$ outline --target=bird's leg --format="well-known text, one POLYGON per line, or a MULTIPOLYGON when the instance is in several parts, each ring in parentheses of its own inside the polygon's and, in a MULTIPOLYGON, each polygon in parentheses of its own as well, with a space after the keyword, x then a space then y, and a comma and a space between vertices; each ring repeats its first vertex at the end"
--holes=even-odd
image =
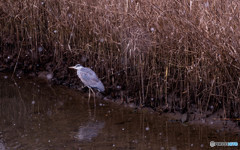
POLYGON ((94 106, 96 106, 95 93, 92 88, 89 88, 92 92, 94 95, 94 106))
POLYGON ((95 96, 95 92, 93 90, 94 98, 94 105, 96 108, 96 103, 95 96))
POLYGON ((88 101, 88 108, 89 118, 92 118, 92 115, 90 105, 88 101))
POLYGON ((90 92, 91 92, 90 89, 92 88, 88 87, 89 91, 88 104, 90 100, 90 95, 91 97, 90 92))

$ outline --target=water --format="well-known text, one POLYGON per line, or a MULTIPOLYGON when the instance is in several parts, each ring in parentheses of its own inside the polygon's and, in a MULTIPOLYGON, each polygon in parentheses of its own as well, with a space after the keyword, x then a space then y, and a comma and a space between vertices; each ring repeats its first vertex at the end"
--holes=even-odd
POLYGON ((60 86, 50 86, 47 82, 36 79, 28 79, 24 78, 18 79, 14 82, 9 75, 4 74, 0 74, 0 150, 6 149, 31 150, 33 149, 38 150, 52 149, 63 150, 87 150, 91 149, 106 150, 143 150, 147 149, 168 150, 185 150, 190 149, 201 150, 210 149, 209 145, 210 141, 239 141, 237 135, 223 132, 219 133, 215 130, 200 126, 191 126, 170 121, 168 118, 142 111, 126 108, 101 100, 97 100, 97 106, 95 109, 92 98, 89 105, 86 94, 60 86))

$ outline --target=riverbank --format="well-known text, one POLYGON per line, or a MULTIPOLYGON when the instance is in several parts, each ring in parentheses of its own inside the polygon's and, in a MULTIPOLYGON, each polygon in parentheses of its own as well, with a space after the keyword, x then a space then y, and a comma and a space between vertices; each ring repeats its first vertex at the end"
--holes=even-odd
MULTIPOLYGON (((200 125, 204 126, 209 127, 212 129, 216 130, 216 132, 220 133, 224 132, 233 134, 240 135, 240 130, 238 122, 238 120, 234 120, 229 118, 224 118, 224 114, 223 110, 219 110, 219 111, 212 114, 211 112, 203 113, 202 114, 195 109, 193 108, 197 106, 195 106, 187 113, 183 113, 166 110, 168 108, 159 107, 155 108, 147 107, 142 107, 138 106, 133 102, 127 102, 126 100, 120 99, 114 99, 109 95, 103 95, 96 93, 96 97, 99 101, 100 104, 102 100, 111 103, 118 105, 121 107, 129 108, 129 110, 141 113, 156 114, 160 116, 161 117, 167 118, 171 122, 177 122, 188 125, 200 125)), ((33 76, 33 73, 27 74, 15 75, 14 74, 13 79, 21 80, 23 77, 23 80, 31 79, 32 80, 34 79, 36 82, 44 84, 49 85, 49 87, 56 85, 57 84, 51 81, 54 81, 53 77, 52 79, 48 78, 49 74, 49 73, 45 72, 41 72, 39 76, 33 76)), ((75 90, 86 94, 81 96, 85 97, 88 97, 88 92, 87 88, 83 88, 79 85, 81 81, 80 82, 80 78, 75 85, 76 86, 71 86, 69 87, 67 83, 63 84, 59 84, 74 90, 75 90)), ((2 80, 8 80, 12 77, 12 73, 4 73, 4 74, 0 72, 1 81, 2 80)), ((53 91, 55 90, 51 88, 53 91)), ((90 98, 93 99, 93 97, 90 98)))

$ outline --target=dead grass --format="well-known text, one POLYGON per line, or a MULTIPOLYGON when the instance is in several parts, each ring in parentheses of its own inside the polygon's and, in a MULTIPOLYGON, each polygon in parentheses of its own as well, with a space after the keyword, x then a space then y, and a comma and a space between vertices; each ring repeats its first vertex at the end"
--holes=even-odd
MULTIPOLYGON (((34 65, 54 62, 54 71, 63 70, 62 74, 68 77, 67 66, 71 64, 80 63, 94 68, 98 75, 103 78, 104 84, 114 93, 120 86, 124 92, 124 99, 128 100, 132 99, 139 105, 144 105, 156 107, 166 105, 180 111, 187 111, 195 104, 200 111, 215 111, 223 107, 226 117, 239 117, 240 107, 240 13, 240 2, 236 0, 227 0, 223 1, 215 0, 201 0, 197 1, 189 0, 180 1, 176 0, 124 0, 104 0, 100 1, 92 0, 51 0, 25 0, 21 1, 11 0, 0 1, 0 24, 1 32, 0 39, 1 49, 15 55, 22 48, 20 67, 34 70, 34 65), (175 98, 170 98, 171 94, 175 98)), ((4 63, 5 55, 1 59, 4 63)))

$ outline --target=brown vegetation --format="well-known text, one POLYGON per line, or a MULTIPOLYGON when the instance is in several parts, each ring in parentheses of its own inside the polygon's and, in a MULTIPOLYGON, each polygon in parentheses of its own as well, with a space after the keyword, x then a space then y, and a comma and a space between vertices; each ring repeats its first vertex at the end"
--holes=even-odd
POLYGON ((102 79, 104 84, 111 93, 117 93, 120 87, 124 99, 128 101, 133 100, 136 104, 154 107, 167 106, 173 110, 184 112, 188 111, 194 106, 200 112, 211 111, 212 113, 219 109, 223 109, 225 117, 236 118, 240 116, 240 0, 234 0, 201 0, 197 1, 191 0, 116 0, 24 0, 20 1, 14 0, 5 0, 0 2, 0 26, 1 30, 0 39, 0 64, 14 70, 15 63, 18 61, 17 69, 26 72, 37 71, 43 67, 54 72, 54 77, 63 82, 73 82, 69 75, 68 66, 79 63, 87 67, 91 66, 102 79))

